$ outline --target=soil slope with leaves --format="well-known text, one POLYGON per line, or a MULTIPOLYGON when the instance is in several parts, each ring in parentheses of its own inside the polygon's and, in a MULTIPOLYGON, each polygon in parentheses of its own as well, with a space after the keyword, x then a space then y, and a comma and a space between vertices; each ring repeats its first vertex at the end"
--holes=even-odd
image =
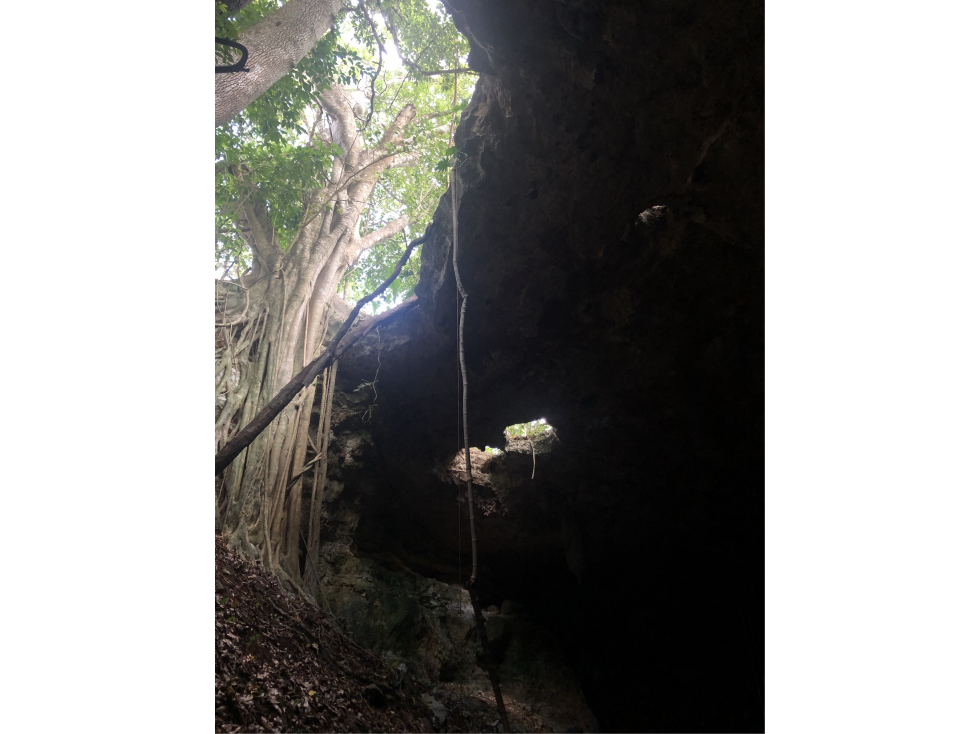
MULTIPOLYGON (((428 692, 407 674, 389 669, 382 661, 345 636, 341 622, 301 599, 284 592, 275 577, 236 555, 218 533, 215 537, 215 731, 220 732, 288 731, 313 732, 497 731, 497 718, 491 701, 465 696, 445 685, 428 692), (432 701, 438 709, 433 716, 432 701)), ((527 730, 527 722, 522 722, 514 730, 527 730)))

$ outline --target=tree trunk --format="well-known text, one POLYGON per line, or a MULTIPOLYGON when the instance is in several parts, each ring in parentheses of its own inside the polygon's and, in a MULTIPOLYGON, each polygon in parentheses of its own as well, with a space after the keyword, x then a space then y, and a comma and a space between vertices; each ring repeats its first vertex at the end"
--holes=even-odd
MULTIPOLYGON (((285 246, 278 242, 264 198, 256 195, 242 203, 240 217, 235 224, 252 250, 253 273, 239 282, 220 284, 216 300, 216 388, 217 408, 215 449, 218 453, 300 372, 319 355, 329 330, 329 310, 347 309, 342 303, 334 304, 338 283, 364 250, 401 231, 410 221, 404 216, 373 232, 361 236, 359 219, 382 172, 405 161, 389 149, 399 147, 416 111, 410 104, 401 111, 374 148, 364 149, 352 110, 353 104, 342 89, 320 91, 325 120, 312 131, 326 142, 339 144, 344 154, 311 202, 304 222, 292 242, 285 246)), ((314 388, 306 383, 243 452, 225 469, 216 500, 217 526, 243 554, 301 588, 300 549, 304 542, 300 518, 304 500, 302 474, 307 468, 307 444, 322 444, 316 425, 310 435, 314 388)), ((291 0, 284 8, 318 5, 304 0, 291 0)), ((236 173, 248 184, 244 170, 236 173)))
POLYGON ((215 126, 225 124, 295 67, 333 26, 341 0, 290 0, 285 5, 240 34, 238 41, 248 49, 248 71, 225 74, 215 74, 215 126))

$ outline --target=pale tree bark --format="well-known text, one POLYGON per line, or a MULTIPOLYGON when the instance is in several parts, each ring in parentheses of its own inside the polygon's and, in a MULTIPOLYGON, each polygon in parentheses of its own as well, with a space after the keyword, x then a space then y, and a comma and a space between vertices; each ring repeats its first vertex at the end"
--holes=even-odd
POLYGON ((215 125, 219 126, 227 122, 267 90, 279 79, 290 72, 333 26, 342 0, 290 0, 285 5, 240 34, 238 41, 248 49, 248 71, 215 75, 215 125))
MULTIPOLYGON (((349 311, 336 294, 339 281, 364 251, 403 230, 411 221, 402 215, 371 233, 361 233, 361 217, 375 185, 386 170, 412 160, 402 141, 416 113, 412 104, 402 109, 374 147, 364 147, 353 111, 352 93, 337 88, 318 93, 325 114, 312 130, 326 142, 339 144, 343 152, 324 183, 310 198, 305 219, 292 243, 278 243, 264 199, 256 191, 240 205, 235 225, 252 251, 252 272, 238 283, 220 285, 216 300, 216 452, 257 415, 292 378, 319 355, 329 334, 330 310, 349 311)), ((301 589, 300 548, 311 543, 300 523, 303 505, 301 476, 325 458, 325 441, 330 428, 311 424, 316 386, 304 387, 261 434, 225 469, 216 502, 217 525, 243 553, 301 589), (314 461, 307 460, 307 445, 312 447, 314 461)), ((247 185, 247 172, 240 166, 234 174, 247 185)))

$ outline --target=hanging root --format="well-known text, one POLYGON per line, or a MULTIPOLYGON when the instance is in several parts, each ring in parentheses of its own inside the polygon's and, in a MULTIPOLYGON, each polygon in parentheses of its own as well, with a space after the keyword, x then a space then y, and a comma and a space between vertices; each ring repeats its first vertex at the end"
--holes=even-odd
POLYGON ((458 337, 458 350, 462 387, 462 418, 465 455, 472 552, 472 573, 467 585, 473 609, 477 630, 486 659, 491 683, 504 732, 509 733, 511 730, 499 683, 498 669, 491 650, 479 602, 476 584, 478 567, 477 562, 477 543, 475 529, 472 473, 467 420, 468 385, 465 365, 463 332, 466 304, 468 296, 462 284, 458 266, 458 190, 454 170, 450 180, 453 227, 453 264, 458 293, 462 298, 460 311, 458 337))

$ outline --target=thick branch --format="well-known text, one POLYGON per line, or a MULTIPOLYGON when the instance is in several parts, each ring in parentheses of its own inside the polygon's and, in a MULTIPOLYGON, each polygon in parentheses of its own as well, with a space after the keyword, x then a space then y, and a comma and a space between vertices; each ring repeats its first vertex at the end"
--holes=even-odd
MULTIPOLYGON (((315 206, 311 206, 306 216, 306 221, 300 225, 293 242, 296 242, 314 220, 322 213, 324 208, 330 205, 335 198, 338 203, 344 201, 344 191, 349 187, 362 182, 369 175, 377 172, 380 163, 388 159, 392 159, 397 157, 393 152, 371 161, 364 166, 353 172, 341 177, 336 183, 331 183, 325 186, 316 193, 315 206)), ((326 232, 333 232, 343 224, 338 220, 326 232)), ((310 246, 316 246, 314 241, 310 246)))
MULTIPOLYGON (((341 343, 363 306, 381 294, 397 277, 410 256, 414 248, 427 240, 431 230, 430 226, 424 235, 410 243, 390 276, 372 293, 359 300, 325 352, 297 373, 272 399, 249 424, 227 443, 215 456, 216 475, 221 473, 272 421, 304 387, 308 387, 318 375, 369 330, 358 328, 341 348, 341 343)), ((417 298, 413 296, 398 307, 383 313, 371 320, 370 328, 407 310, 417 304, 417 298)))
POLYGON ((357 129, 353 112, 353 106, 341 87, 319 90, 319 100, 324 108, 333 119, 334 124, 330 126, 331 136, 334 142, 340 146, 345 156, 349 156, 354 147, 357 136, 357 129))
POLYGON ((413 167, 418 164, 420 157, 418 150, 401 155, 395 156, 388 165, 388 168, 400 168, 413 167))
POLYGON ((405 128, 411 123, 415 116, 416 112, 416 108, 412 103, 408 103, 402 109, 380 139, 378 146, 375 150, 381 150, 385 145, 393 143, 399 143, 403 139, 405 128))
POLYGON ((411 222, 408 216, 402 216, 388 223, 360 239, 358 251, 355 256, 373 247, 377 244, 393 236, 404 229, 411 222))
POLYGON ((381 324, 399 317, 419 304, 417 296, 413 295, 398 305, 364 321, 356 327, 350 330, 339 346, 337 352, 337 359, 350 349, 357 342, 381 324))
POLYGON ((409 68, 411 68, 415 73, 426 76, 433 76, 453 74, 463 73, 466 74, 478 74, 479 72, 468 67, 460 67, 452 69, 429 71, 423 70, 407 58, 402 57, 402 59, 409 68))
POLYGON ((281 255, 275 241, 270 219, 264 202, 255 202, 253 198, 242 207, 251 237, 245 237, 260 262, 270 270, 275 270, 281 255))
POLYGON ((341 0, 292 0, 239 35, 238 42, 248 48, 250 74, 215 74, 215 125, 219 126, 229 121, 282 77, 291 72, 316 44, 333 26, 341 0))

